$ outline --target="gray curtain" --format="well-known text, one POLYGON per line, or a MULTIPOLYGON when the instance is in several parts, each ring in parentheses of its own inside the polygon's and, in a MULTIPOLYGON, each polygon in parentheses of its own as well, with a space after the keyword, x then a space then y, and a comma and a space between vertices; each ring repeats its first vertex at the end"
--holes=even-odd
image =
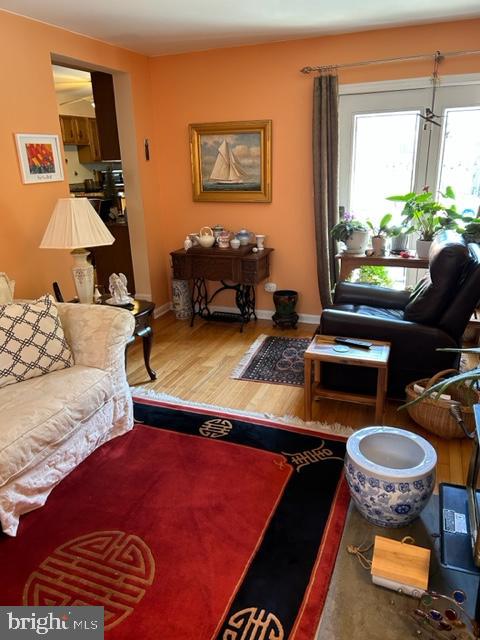
POLYGON ((335 243, 330 236, 330 230, 339 220, 338 207, 338 79, 335 73, 322 73, 314 82, 313 129, 314 206, 317 264, 317 277, 321 304, 323 308, 332 302, 331 292, 336 279, 335 243))

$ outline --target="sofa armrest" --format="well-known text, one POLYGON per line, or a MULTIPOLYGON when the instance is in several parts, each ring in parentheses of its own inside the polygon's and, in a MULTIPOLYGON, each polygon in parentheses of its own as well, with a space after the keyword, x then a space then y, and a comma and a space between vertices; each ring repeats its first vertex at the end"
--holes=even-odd
POLYGON ((93 305, 69 303, 61 303, 57 306, 67 341, 72 351, 75 363, 106 370, 115 373, 119 370, 124 371, 124 362, 126 345, 133 333, 135 325, 134 316, 128 310, 104 305, 93 305))
POLYGON ((376 286, 365 283, 352 283, 343 281, 336 284, 334 295, 334 304, 343 304, 364 305, 381 308, 400 309, 404 309, 408 302, 410 297, 410 291, 399 291, 392 289, 376 286))

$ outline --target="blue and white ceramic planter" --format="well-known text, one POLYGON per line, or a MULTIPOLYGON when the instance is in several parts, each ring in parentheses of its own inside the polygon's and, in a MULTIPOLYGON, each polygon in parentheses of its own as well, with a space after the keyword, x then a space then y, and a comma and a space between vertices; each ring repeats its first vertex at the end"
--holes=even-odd
POLYGON ((426 505, 432 493, 435 483, 435 470, 437 459, 435 450, 424 438, 406 430, 388 427, 378 426, 362 429, 352 435, 347 442, 347 453, 345 459, 345 474, 354 503, 364 517, 373 524, 385 527, 403 527, 415 519, 426 505))

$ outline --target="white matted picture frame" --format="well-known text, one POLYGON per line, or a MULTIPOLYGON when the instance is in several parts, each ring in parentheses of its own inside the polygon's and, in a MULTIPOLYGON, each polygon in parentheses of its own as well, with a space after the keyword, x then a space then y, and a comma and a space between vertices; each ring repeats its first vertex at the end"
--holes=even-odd
POLYGON ((63 166, 60 151, 59 136, 47 134, 31 134, 17 133, 15 136, 23 184, 59 181, 64 181, 63 166))

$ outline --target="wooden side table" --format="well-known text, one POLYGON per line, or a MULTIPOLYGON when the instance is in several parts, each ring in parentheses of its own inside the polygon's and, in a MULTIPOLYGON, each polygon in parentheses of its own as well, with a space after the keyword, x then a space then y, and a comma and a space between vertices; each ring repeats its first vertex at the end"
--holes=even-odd
POLYGON ((390 352, 390 343, 372 340, 368 341, 372 343, 371 349, 364 349, 349 347, 347 351, 337 351, 334 347, 339 346, 334 341, 336 336, 316 335, 304 354, 304 394, 305 420, 309 421, 312 417, 312 399, 318 397, 375 406, 375 422, 380 425, 383 421, 388 371, 388 360, 390 352), (376 368, 378 373, 376 396, 326 389, 321 384, 321 362, 376 368), (314 366, 314 379, 312 385, 312 362, 314 366))
POLYGON ((404 258, 395 255, 391 255, 382 257, 377 256, 355 255, 351 255, 346 253, 342 253, 335 256, 340 262, 340 269, 339 280, 347 280, 353 270, 364 265, 375 266, 394 267, 424 269, 428 269, 429 263, 429 259, 417 258, 404 258))
POLYGON ((269 276, 270 255, 274 249, 268 248, 254 252, 254 245, 250 244, 237 249, 227 248, 223 249, 216 247, 209 248, 193 247, 188 250, 182 249, 171 252, 174 279, 182 280, 193 280, 191 300, 193 313, 191 320, 192 327, 196 315, 206 320, 216 321, 240 322, 242 332, 244 324, 256 318, 255 309, 255 286, 269 276), (209 307, 217 294, 226 290, 235 291, 235 303, 239 313, 233 313, 218 311, 211 311, 209 307), (209 296, 206 281, 218 281, 222 285, 209 296))
POLYGON ((150 367, 150 358, 153 336, 153 331, 151 325, 151 319, 156 305, 152 302, 135 299, 133 304, 126 307, 134 315, 135 321, 135 325, 134 332, 127 344, 127 347, 135 341, 136 337, 141 337, 143 344, 143 350, 145 367, 151 380, 155 380, 157 376, 155 371, 150 367))

